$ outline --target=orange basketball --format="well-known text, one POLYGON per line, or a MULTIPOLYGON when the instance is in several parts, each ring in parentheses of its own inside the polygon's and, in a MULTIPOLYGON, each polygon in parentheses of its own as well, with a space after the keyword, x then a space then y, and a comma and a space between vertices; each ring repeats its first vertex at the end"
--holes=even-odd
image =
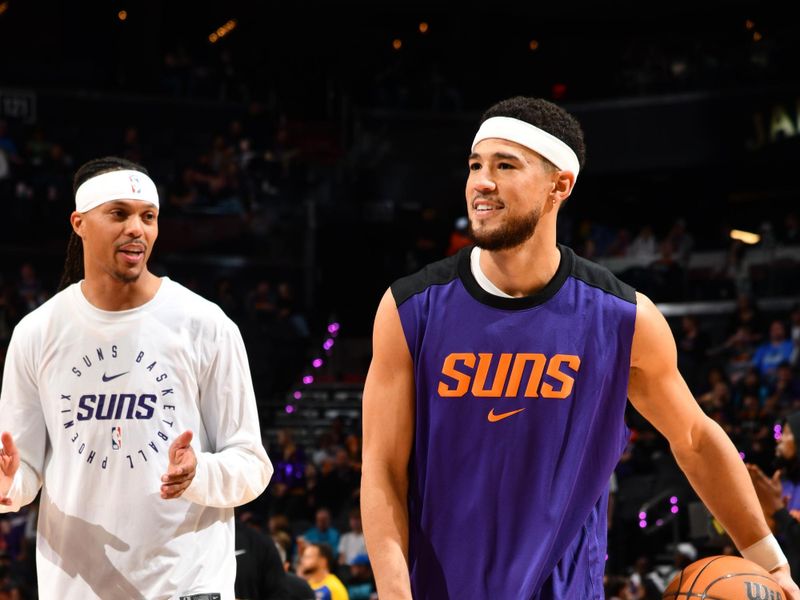
POLYGON ((784 596, 779 586, 765 569, 743 558, 731 556, 712 556, 697 561, 689 565, 674 578, 661 597, 666 600, 784 600, 784 596))

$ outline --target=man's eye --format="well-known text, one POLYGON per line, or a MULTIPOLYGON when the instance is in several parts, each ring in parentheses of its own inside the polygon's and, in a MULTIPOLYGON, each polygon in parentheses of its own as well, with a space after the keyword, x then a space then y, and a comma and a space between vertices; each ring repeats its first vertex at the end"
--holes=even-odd
POLYGON ((499 169, 512 169, 515 167, 514 166, 508 163, 499 163, 498 166, 499 169))
POLYGON ((473 171, 476 171, 480 169, 481 167, 480 163, 472 163, 469 165, 469 169, 473 171))

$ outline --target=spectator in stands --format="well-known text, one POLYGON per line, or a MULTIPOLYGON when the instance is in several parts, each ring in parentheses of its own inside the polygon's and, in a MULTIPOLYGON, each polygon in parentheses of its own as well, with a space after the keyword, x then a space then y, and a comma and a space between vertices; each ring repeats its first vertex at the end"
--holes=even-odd
POLYGON ((744 399, 749 396, 755 398, 756 405, 760 405, 761 401, 767 396, 767 389, 763 382, 759 371, 751 365, 747 367, 743 376, 739 377, 734 383, 732 389, 733 394, 732 396, 734 408, 739 411, 745 404, 744 399))
POLYGON ((767 387, 767 400, 773 400, 779 409, 796 409, 795 405, 800 403, 800 379, 795 371, 789 362, 783 362, 778 365, 775 381, 767 387))
POLYGON ((734 239, 731 241, 723 263, 713 272, 712 277, 720 281, 720 286, 719 293, 722 298, 727 298, 735 296, 748 295, 751 293, 751 285, 750 276, 747 264, 744 260, 747 248, 741 241, 734 239))
POLYGON ((670 242, 677 261, 684 269, 688 268, 690 256, 694 246, 694 240, 687 228, 686 221, 680 217, 674 223, 672 227, 667 234, 666 239, 670 242))
POLYGON ((42 142, 46 144, 47 153, 36 166, 32 165, 30 180, 38 206, 39 215, 47 222, 49 221, 54 231, 61 232, 62 223, 53 215, 59 215, 69 207, 72 201, 72 197, 70 193, 71 187, 72 174, 75 170, 72 156, 68 153, 63 145, 56 143, 42 142))
POLYGON ((717 422, 722 423, 726 420, 723 416, 730 403, 730 389, 724 379, 715 382, 709 391, 697 397, 698 402, 706 413, 713 417, 717 422))
POLYGON ((299 310, 295 295, 294 287, 289 282, 283 281, 278 283, 276 300, 277 314, 279 321, 284 321, 291 326, 292 335, 301 338, 308 338, 310 335, 310 330, 305 315, 299 310))
POLYGON ((352 565, 354 560, 357 556, 367 552, 365 544, 362 526, 360 508, 354 508, 350 510, 349 521, 350 531, 342 535, 338 546, 339 564, 352 565))
POLYGON ((737 384, 752 367, 752 358, 755 351, 754 335, 752 333, 750 325, 743 325, 721 345, 709 350, 709 356, 718 356, 725 361, 725 373, 732 384, 737 384))
POLYGON ((788 417, 783 426, 780 440, 775 451, 777 468, 770 478, 755 464, 748 464, 748 470, 759 498, 763 512, 780 543, 788 559, 793 578, 800 577, 800 500, 800 461, 798 457, 795 432, 800 432, 800 412, 794 412, 788 417))
POLYGON ((455 220, 453 231, 452 229, 449 238, 448 247, 446 251, 446 255, 449 256, 456 254, 461 249, 471 244, 472 242, 467 232, 468 224, 468 218, 461 216, 455 220))
POLYGON ((350 563, 350 576, 348 582, 347 589, 350 600, 370 600, 375 592, 375 584, 370 562, 366 553, 361 553, 353 558, 350 563))
POLYGON ((640 259, 644 262, 650 262, 657 256, 657 241, 651 225, 645 224, 640 230, 629 246, 627 255, 632 258, 640 259))
POLYGON ((318 437, 315 449, 312 454, 312 460, 315 465, 319 467, 325 459, 333 459, 336 453, 337 448, 334 442, 333 433, 327 430, 321 433, 318 437))
POLYGON ((604 584, 605 598, 608 600, 637 600, 642 597, 636 593, 628 578, 617 575, 610 575, 605 578, 604 584))
POLYGON ((649 269, 653 282, 654 287, 652 291, 655 299, 661 301, 678 301, 683 300, 685 275, 684 270, 674 256, 672 243, 668 240, 663 240, 659 246, 659 258, 650 264, 649 269))
POLYGON ((309 546, 309 542, 305 538, 304 536, 300 535, 295 538, 295 554, 294 558, 292 562, 294 572, 300 573, 300 563, 305 549, 309 546))
POLYGON ((637 598, 644 600, 661 600, 661 595, 657 582, 660 583, 660 576, 653 577, 650 561, 646 556, 639 556, 634 563, 633 571, 630 575, 630 581, 637 594, 637 598))
MULTIPOLYGON (((280 594, 276 596, 275 600, 316 600, 316 595, 306 580, 300 577, 290 570, 291 565, 290 556, 290 549, 292 545, 290 537, 285 531, 279 531, 277 535, 273 536, 274 542, 285 573, 280 594)), ((252 599, 257 600, 258 596, 252 599)))
POLYGON ((704 365, 706 368, 705 380, 699 384, 696 392, 700 395, 712 391, 717 384, 721 382, 730 387, 726 374, 722 366, 718 364, 713 364, 709 365, 704 365))
POLYGON ((344 445, 352 468, 358 471, 361 469, 362 458, 361 437, 355 434, 350 434, 345 439, 344 445))
POLYGON ((280 186, 289 180, 292 174, 293 167, 300 156, 301 152, 299 148, 294 145, 290 135, 288 122, 285 117, 280 117, 278 125, 271 146, 264 154, 264 158, 267 163, 274 166, 268 173, 270 181, 277 181, 280 186))
POLYGON ((728 335, 733 335, 740 331, 743 326, 748 326, 749 341, 753 343, 759 342, 763 337, 762 330, 764 327, 764 321, 760 310, 750 294, 738 294, 736 301, 736 307, 728 325, 728 335))
POLYGON ((277 298, 273 290, 270 281, 263 279, 259 281, 254 289, 248 293, 245 302, 247 315, 252 322, 262 326, 269 326, 274 321, 277 309, 276 306, 277 298))
POLYGON ((752 363, 759 371, 762 376, 769 382, 775 381, 777 374, 777 368, 781 363, 790 361, 793 355, 794 347, 791 340, 787 339, 786 328, 782 320, 775 320, 770 324, 769 335, 769 340, 760 345, 756 350, 752 363))
POLYGON ((343 496, 342 501, 346 503, 348 499, 352 500, 354 492, 358 491, 360 484, 360 471, 356 469, 346 449, 340 447, 337 452, 335 459, 335 474, 341 484, 342 492, 343 496))
POLYGON ((48 296, 41 282, 36 273, 35 269, 31 263, 25 262, 20 268, 20 277, 16 287, 25 312, 30 312, 42 304, 47 300, 48 296))
POLYGON ((271 536, 276 536, 280 531, 290 534, 291 530, 289 520, 286 515, 279 513, 273 513, 268 519, 268 530, 271 536))
MULTIPOLYGON (((326 544, 332 549, 339 547, 340 535, 339 531, 332 526, 332 519, 330 510, 324 507, 317 509, 315 517, 315 526, 304 532, 303 536, 310 544, 326 544)), ((329 561, 331 566, 335 565, 334 561, 329 561)))
POLYGON ((307 466, 305 454, 302 448, 295 443, 292 432, 286 428, 278 431, 277 444, 270 449, 270 454, 273 458, 275 470, 270 487, 276 503, 276 509, 292 518, 304 517, 306 513, 305 497, 306 493, 306 470, 307 466))
POLYGON ((249 521, 245 523, 240 517, 235 524, 235 543, 236 567, 235 594, 237 599, 246 599, 281 600, 286 597, 281 593, 285 576, 285 570, 276 546, 272 538, 263 533, 249 521))
POLYGON ((671 564, 659 564, 643 578, 652 586, 657 589, 657 598, 661 598, 661 595, 672 580, 679 572, 698 558, 698 552, 694 545, 687 542, 683 542, 676 545, 673 552, 671 564))
POLYGON ((290 571, 292 563, 290 559, 292 555, 294 545, 290 534, 284 530, 278 530, 270 535, 275 542, 285 569, 283 570, 290 571))
POLYGON ((44 130, 41 126, 37 126, 33 131, 25 145, 25 154, 28 164, 33 168, 37 169, 43 167, 47 159, 52 143, 45 138, 44 130))
POLYGON ((331 572, 336 565, 331 547, 325 543, 311 543, 304 550, 300 561, 299 572, 302 577, 307 580, 319 599, 330 600, 349 600, 348 592, 338 577, 331 572))
POLYGON ((606 254, 613 257, 623 257, 628 255, 631 242, 631 237, 630 230, 623 227, 618 230, 614 238, 608 248, 606 254))

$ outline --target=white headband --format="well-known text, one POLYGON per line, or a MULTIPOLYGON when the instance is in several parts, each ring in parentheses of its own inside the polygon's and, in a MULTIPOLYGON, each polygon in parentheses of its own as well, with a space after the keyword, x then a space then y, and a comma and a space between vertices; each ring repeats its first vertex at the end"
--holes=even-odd
POLYGON ((134 170, 114 170, 102 173, 91 178, 80 185, 75 196, 76 208, 78 212, 84 213, 106 202, 117 200, 140 200, 148 202, 159 208, 158 192, 154 183, 149 176, 142 172, 134 170))
POLYGON ((490 138, 499 138, 515 142, 536 152, 550 161, 561 170, 570 171, 577 177, 580 169, 580 165, 577 155, 568 145, 558 138, 543 130, 529 123, 518 119, 507 117, 491 117, 482 123, 472 143, 472 152, 480 141, 490 138))

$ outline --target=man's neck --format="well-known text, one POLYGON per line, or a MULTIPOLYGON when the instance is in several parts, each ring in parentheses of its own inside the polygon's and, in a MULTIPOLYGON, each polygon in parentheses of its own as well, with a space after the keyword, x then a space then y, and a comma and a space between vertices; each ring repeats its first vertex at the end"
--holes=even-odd
POLYGON ((97 308, 108 311, 118 311, 136 308, 152 300, 161 285, 161 279, 145 270, 135 282, 122 282, 108 275, 92 276, 88 274, 81 284, 81 291, 88 302, 97 308))
POLYGON ((497 288, 514 297, 520 297, 532 295, 544 288, 552 279, 557 271, 560 263, 560 253, 556 244, 555 235, 539 235, 535 234, 528 241, 512 249, 497 251, 482 250, 480 256, 480 267, 484 274, 497 288))

